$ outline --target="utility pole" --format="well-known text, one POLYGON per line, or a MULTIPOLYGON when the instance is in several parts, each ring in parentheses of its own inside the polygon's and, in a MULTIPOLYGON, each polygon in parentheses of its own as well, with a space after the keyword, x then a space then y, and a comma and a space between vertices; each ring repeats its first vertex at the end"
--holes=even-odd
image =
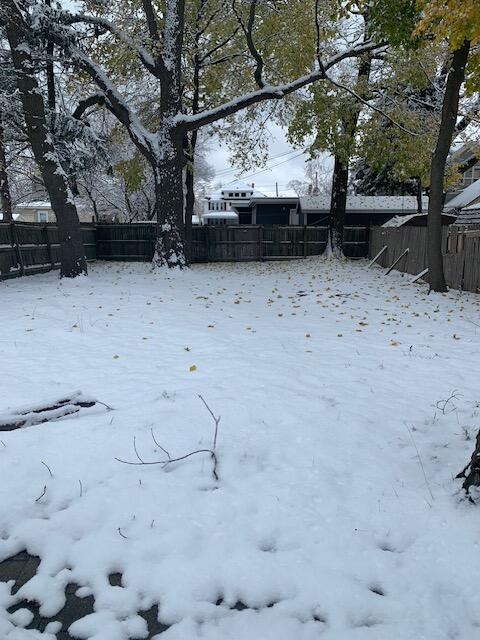
POLYGON ((276 197, 280 196, 279 195, 278 186, 278 182, 274 183, 276 184, 276 197))

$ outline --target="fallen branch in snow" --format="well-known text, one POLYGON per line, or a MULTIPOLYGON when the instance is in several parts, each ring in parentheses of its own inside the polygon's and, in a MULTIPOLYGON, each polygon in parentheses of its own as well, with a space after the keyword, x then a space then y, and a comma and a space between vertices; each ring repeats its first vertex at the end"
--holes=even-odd
MULTIPOLYGON (((446 409, 449 402, 460 397, 462 397, 458 394, 458 390, 454 390, 446 400, 437 401, 436 404, 437 409, 439 409, 442 413, 444 416, 446 413, 446 409)), ((457 409, 457 408, 454 404, 453 408, 447 413, 451 413, 457 409)))
POLYGON ((93 398, 88 397, 83 395, 80 390, 66 397, 51 401, 42 405, 35 405, 16 410, 0 416, 0 431, 10 431, 47 422, 59 420, 63 418, 80 412, 81 409, 94 407, 99 404, 105 407, 109 411, 113 409, 110 406, 93 398))
POLYGON ((164 467, 172 463, 179 462, 198 454, 209 453, 213 462, 212 475, 217 482, 219 478, 217 473, 218 461, 216 453, 216 446, 218 434, 218 429, 221 417, 215 416, 207 403, 201 395, 198 395, 210 414, 215 424, 213 444, 211 449, 199 449, 173 459, 167 450, 162 447, 157 441, 152 428, 151 435, 154 442, 167 456, 166 460, 145 461, 139 454, 136 444, 136 437, 133 438, 133 448, 138 461, 130 461, 122 459, 116 457, 115 460, 124 464, 135 466, 142 466, 161 465, 164 467))

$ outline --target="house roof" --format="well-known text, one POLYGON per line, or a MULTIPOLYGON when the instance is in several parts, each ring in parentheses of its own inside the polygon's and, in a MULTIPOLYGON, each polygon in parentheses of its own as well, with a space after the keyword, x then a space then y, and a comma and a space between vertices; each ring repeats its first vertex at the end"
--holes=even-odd
MULTIPOLYGON (((408 224, 412 226, 426 226, 427 222, 427 213, 417 214, 413 214, 401 216, 396 215, 381 226, 384 227, 400 227, 408 224)), ((453 214, 442 213, 441 220, 442 224, 453 224, 456 220, 457 216, 453 214)))
POLYGON ((253 196, 248 204, 252 205, 259 204, 259 203, 264 204, 297 204, 298 200, 298 197, 271 197, 265 196, 260 198, 253 196))
POLYGON ((477 180, 460 192, 460 193, 445 204, 445 210, 458 209, 462 209, 470 205, 476 204, 480 199, 480 180, 477 180))
POLYGON ((46 209, 51 209, 51 203, 48 201, 33 201, 31 202, 27 202, 19 203, 15 205, 15 209, 19 208, 23 208, 46 209))
POLYGON ((221 186, 221 187, 207 196, 206 195, 206 199, 219 200, 225 197, 225 193, 236 191, 242 192, 246 193, 248 198, 253 197, 266 197, 264 193, 255 189, 252 185, 245 182, 241 180, 235 180, 231 182, 221 186))
MULTIPOLYGON (((360 212, 369 211, 383 211, 403 213, 406 212, 413 213, 417 213, 417 201, 416 196, 359 196, 349 195, 347 198, 347 211, 351 212, 354 211, 360 212)), ((303 212, 328 212, 330 209, 330 195, 321 195, 319 196, 309 196, 300 198, 300 207, 303 212)), ((422 199, 422 204, 425 209, 428 207, 428 198, 424 196, 422 199)))
POLYGON ((233 219, 237 220, 238 218, 238 214, 232 211, 223 211, 215 212, 211 211, 213 212, 204 213, 202 217, 204 219, 233 219))
POLYGON ((464 208, 460 211, 456 221, 456 225, 472 225, 470 224, 480 225, 480 203, 478 204, 472 205, 464 208))

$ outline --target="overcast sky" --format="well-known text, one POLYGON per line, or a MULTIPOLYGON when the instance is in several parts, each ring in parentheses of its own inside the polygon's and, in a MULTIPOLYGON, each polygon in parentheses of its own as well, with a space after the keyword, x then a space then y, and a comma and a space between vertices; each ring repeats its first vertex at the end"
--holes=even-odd
POLYGON ((292 180, 305 180, 305 161, 307 157, 301 150, 292 148, 286 141, 283 130, 273 122, 269 127, 271 135, 269 147, 269 159, 265 167, 256 168, 243 174, 230 164, 228 148, 216 142, 207 155, 207 160, 214 167, 216 174, 212 183, 216 184, 220 182, 224 185, 238 178, 255 184, 255 188, 269 195, 274 195, 278 182, 279 195, 295 195, 293 191, 287 189, 287 184, 292 180))

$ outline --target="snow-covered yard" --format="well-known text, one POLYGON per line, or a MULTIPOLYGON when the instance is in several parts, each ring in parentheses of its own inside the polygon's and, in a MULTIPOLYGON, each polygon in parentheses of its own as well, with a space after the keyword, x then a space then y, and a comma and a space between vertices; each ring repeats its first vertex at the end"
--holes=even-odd
POLYGON ((96 613, 73 624, 71 632, 75 637, 114 640, 146 637, 146 626, 136 613, 159 602, 160 620, 171 627, 158 637, 167 640, 355 640, 417 640, 472 639, 480 636, 480 508, 462 500, 455 475, 469 460, 480 421, 480 336, 479 297, 458 292, 427 296, 426 287, 359 263, 340 264, 315 259, 290 263, 200 266, 175 276, 151 275, 148 265, 95 264, 88 279, 60 283, 55 273, 1 283, 0 413, 81 390, 114 408, 88 408, 78 416, 0 434, 0 561, 24 549, 42 559, 37 576, 12 597, 8 584, 0 584, 0 637, 8 640, 55 637, 18 629, 6 609, 20 598, 39 600, 42 614, 53 619, 64 604, 64 585, 74 582, 82 586, 81 595, 94 594, 96 613), (139 462, 133 446, 145 462, 166 458, 153 439, 174 457, 212 445, 214 423, 198 395, 221 417, 217 447, 219 480, 214 481, 210 456, 202 453, 170 466, 127 466, 115 458, 139 462), (122 586, 110 586, 108 575, 122 573, 122 586))

